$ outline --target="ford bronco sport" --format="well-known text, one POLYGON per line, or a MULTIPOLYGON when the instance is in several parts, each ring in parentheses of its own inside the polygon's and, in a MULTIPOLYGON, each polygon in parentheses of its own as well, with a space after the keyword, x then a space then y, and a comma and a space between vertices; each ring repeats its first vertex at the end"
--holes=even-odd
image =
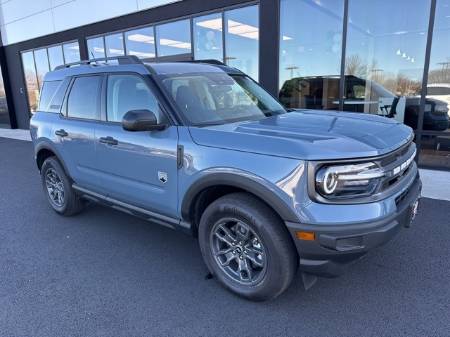
POLYGON ((276 297, 287 288, 299 269, 307 286, 311 286, 317 276, 333 277, 339 275, 347 265, 389 240, 403 227, 408 227, 416 212, 421 185, 415 161, 416 151, 412 129, 391 119, 366 114, 300 110, 288 111, 249 77, 237 70, 215 62, 143 63, 134 57, 119 57, 112 61, 81 62, 75 65, 62 66, 45 76, 38 111, 32 118, 30 130, 45 193, 52 208, 59 214, 69 216, 79 212, 87 200, 96 201, 175 229, 190 233, 197 238, 205 262, 212 275, 226 288, 248 299, 263 300, 276 297))

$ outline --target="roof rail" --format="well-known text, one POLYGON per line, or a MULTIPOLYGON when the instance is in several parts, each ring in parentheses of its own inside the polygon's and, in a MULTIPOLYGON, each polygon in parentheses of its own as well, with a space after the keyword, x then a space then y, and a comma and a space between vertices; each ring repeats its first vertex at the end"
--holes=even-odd
POLYGON ((99 65, 96 63, 101 62, 105 62, 102 64, 108 64, 108 60, 109 61, 117 60, 119 64, 143 64, 143 63, 137 56, 133 55, 128 55, 126 56, 120 56, 104 58, 100 58, 89 60, 83 60, 76 62, 70 63, 63 65, 58 66, 54 69, 57 70, 73 67, 71 66, 90 65, 99 65))
POLYGON ((220 61, 216 59, 205 59, 203 60, 192 60, 180 61, 178 62, 195 63, 203 63, 217 65, 221 65, 226 66, 226 64, 221 61, 220 61))

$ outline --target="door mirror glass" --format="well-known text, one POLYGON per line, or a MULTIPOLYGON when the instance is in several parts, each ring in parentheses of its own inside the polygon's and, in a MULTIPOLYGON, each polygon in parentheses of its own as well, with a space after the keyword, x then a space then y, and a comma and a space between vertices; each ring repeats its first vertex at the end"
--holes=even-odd
POLYGON ((131 110, 127 112, 124 116, 122 120, 122 125, 124 130, 131 131, 147 131, 162 130, 167 126, 164 124, 158 124, 157 117, 152 111, 143 109, 141 110, 131 110))

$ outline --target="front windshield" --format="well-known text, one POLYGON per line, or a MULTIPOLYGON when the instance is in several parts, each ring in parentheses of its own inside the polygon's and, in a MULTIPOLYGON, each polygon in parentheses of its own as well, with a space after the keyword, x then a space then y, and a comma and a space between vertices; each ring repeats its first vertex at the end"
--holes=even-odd
POLYGON ((286 112, 284 108, 271 96, 256 83, 248 77, 243 75, 234 75, 223 72, 202 72, 200 73, 174 74, 166 75, 162 76, 162 83, 178 107, 190 124, 199 126, 204 125, 222 124, 246 120, 257 120, 269 116, 286 112))

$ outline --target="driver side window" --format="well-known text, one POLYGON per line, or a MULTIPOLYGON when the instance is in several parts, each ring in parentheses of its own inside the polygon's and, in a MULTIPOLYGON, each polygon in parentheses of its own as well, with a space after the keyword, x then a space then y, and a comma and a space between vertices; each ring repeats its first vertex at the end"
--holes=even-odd
POLYGON ((161 110, 158 102, 148 86, 142 78, 135 75, 122 74, 118 75, 108 75, 107 92, 107 120, 113 122, 121 122, 124 115, 131 110, 150 110, 157 116, 158 123, 165 122, 165 118, 161 110))

